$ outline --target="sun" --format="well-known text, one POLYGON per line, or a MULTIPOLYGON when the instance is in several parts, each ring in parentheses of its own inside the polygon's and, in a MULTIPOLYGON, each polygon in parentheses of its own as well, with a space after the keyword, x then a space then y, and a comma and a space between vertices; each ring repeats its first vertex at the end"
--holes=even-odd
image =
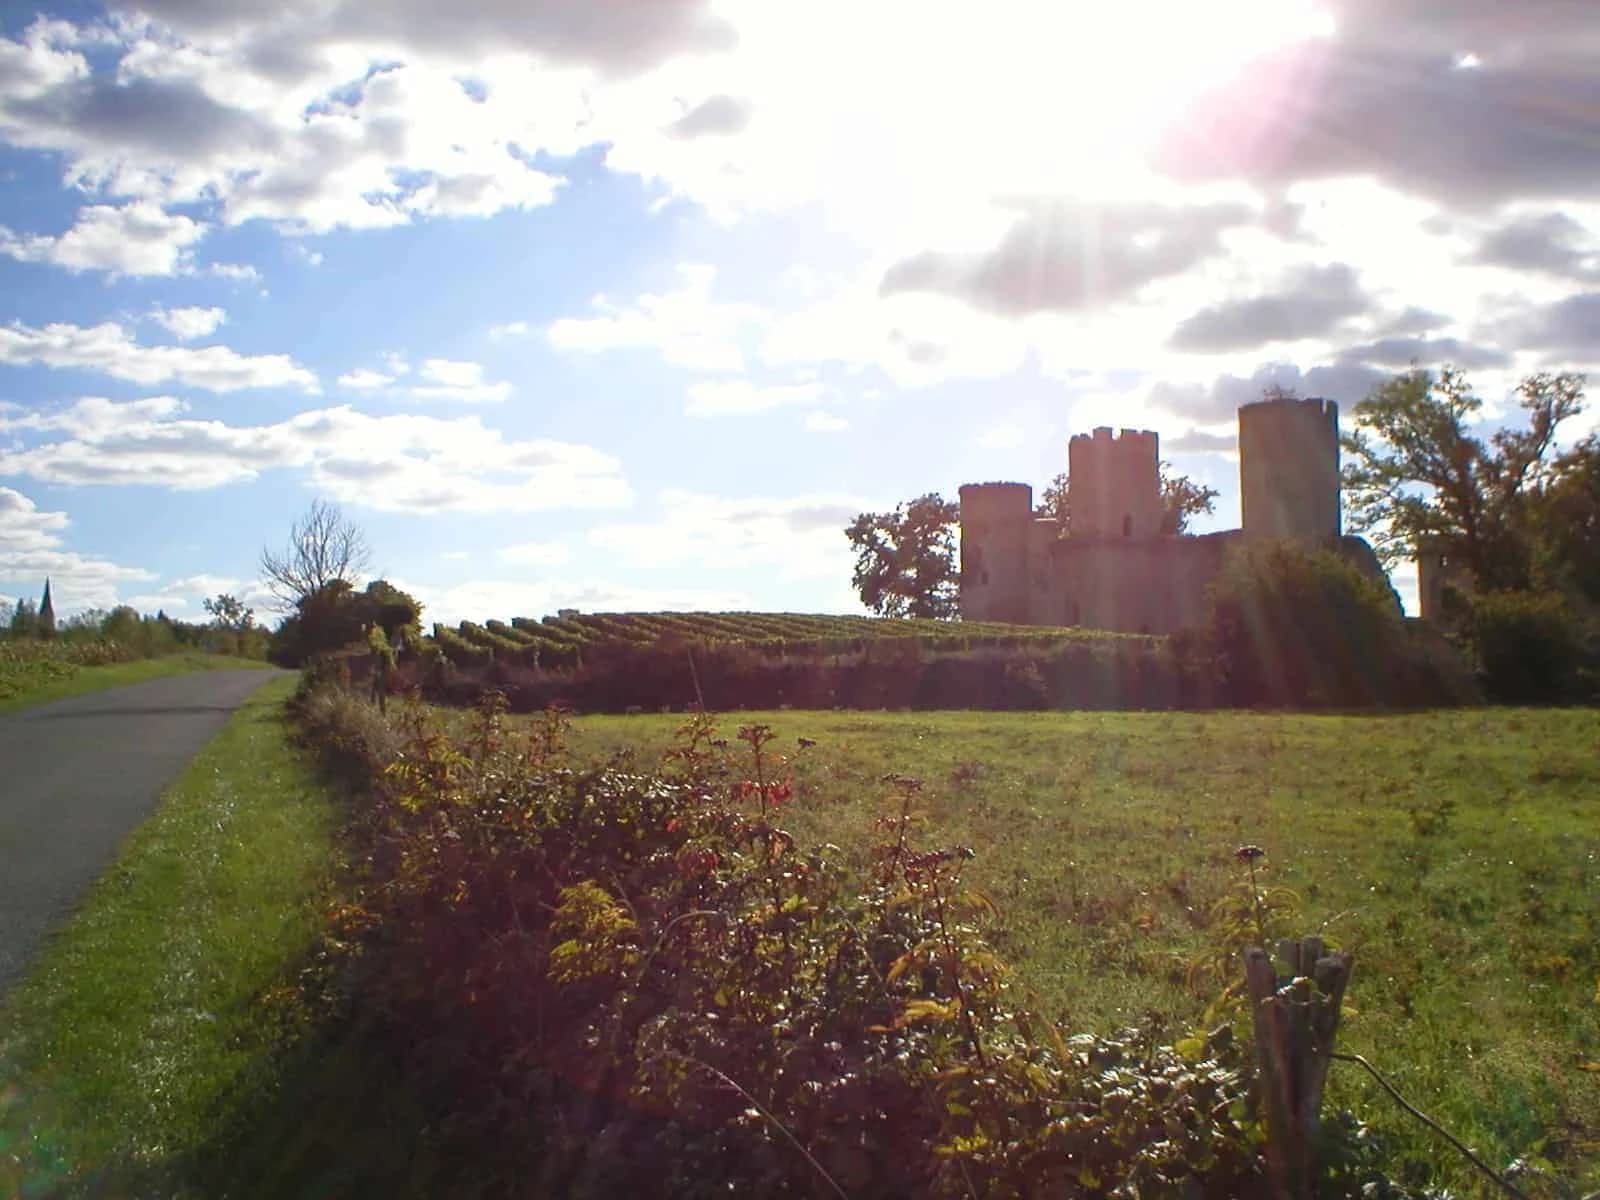
POLYGON ((1114 0, 1090 4, 1065 0, 987 0, 981 5, 951 0, 816 0, 802 7, 738 4, 746 46, 760 63, 757 91, 768 96, 785 95, 796 154, 820 150, 944 199, 976 184, 990 192, 1111 188, 1138 164, 1157 136, 1199 96, 1236 75, 1259 55, 1333 32, 1333 21, 1315 0, 1114 0))

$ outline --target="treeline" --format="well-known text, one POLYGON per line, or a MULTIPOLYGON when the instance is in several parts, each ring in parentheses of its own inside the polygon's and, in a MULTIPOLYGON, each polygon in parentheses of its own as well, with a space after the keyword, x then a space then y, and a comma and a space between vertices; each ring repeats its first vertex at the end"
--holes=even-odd
POLYGON ((252 658, 266 658, 270 634, 259 626, 229 627, 219 623, 195 623, 170 618, 164 611, 150 617, 129 606, 118 606, 110 610, 90 609, 61 620, 42 621, 38 607, 26 599, 11 605, 0 626, 0 638, 11 644, 13 656, 22 652, 24 646, 55 643, 71 648, 98 646, 90 657, 107 662, 153 657, 190 650, 252 658))

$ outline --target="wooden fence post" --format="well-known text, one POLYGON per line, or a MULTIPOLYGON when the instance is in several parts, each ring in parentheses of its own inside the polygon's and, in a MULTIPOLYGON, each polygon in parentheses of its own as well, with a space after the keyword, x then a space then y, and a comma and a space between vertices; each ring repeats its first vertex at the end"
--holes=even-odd
POLYGON ((1349 980, 1352 958, 1348 953, 1328 952, 1319 937, 1280 940, 1277 954, 1290 967, 1288 976, 1278 977, 1269 954, 1261 947, 1248 947, 1243 952, 1245 975, 1251 1007, 1261 1103, 1268 1131, 1268 1162, 1275 1194, 1283 1200, 1313 1200, 1319 1175, 1320 1107, 1334 1045, 1342 998, 1349 980))

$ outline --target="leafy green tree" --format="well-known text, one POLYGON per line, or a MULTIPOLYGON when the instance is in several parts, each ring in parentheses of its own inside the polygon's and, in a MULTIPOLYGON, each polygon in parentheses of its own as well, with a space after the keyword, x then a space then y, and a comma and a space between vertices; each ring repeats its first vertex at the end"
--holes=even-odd
POLYGON ((378 579, 369 582, 361 598, 364 605, 363 623, 381 628, 389 645, 397 651, 405 646, 418 644, 421 639, 421 618, 423 606, 416 598, 396 587, 387 580, 378 579))
POLYGON ((1213 513, 1219 492, 1186 476, 1174 474, 1170 463, 1162 462, 1159 469, 1163 512, 1161 530, 1164 534, 1181 535, 1189 533, 1191 518, 1213 513))
POLYGON ((216 597, 203 600, 203 607, 218 628, 231 632, 242 633, 251 629, 254 623, 254 612, 237 597, 227 593, 219 593, 216 597))
POLYGON ((145 622, 132 606, 120 605, 103 615, 98 628, 99 636, 145 653, 150 641, 146 633, 145 622))
POLYGON ((959 594, 955 539, 960 507, 933 492, 898 505, 891 513, 861 513, 844 531, 856 553, 853 582, 865 606, 881 616, 951 619, 957 615, 959 594))
MULTIPOLYGON (((1159 466, 1160 493, 1163 510, 1161 533, 1180 535, 1189 533, 1191 518, 1212 512, 1220 492, 1174 472, 1170 462, 1162 462, 1159 466)), ((1039 507, 1040 514, 1058 520, 1063 535, 1070 533, 1070 496, 1069 475, 1061 472, 1043 490, 1039 507)))
POLYGON ((1540 574, 1552 585, 1577 594, 1592 605, 1600 605, 1600 436, 1591 435, 1554 460, 1548 484, 1534 508, 1532 519, 1538 543, 1540 574))
POLYGON ((10 633, 13 638, 37 637, 38 629, 38 617, 37 610, 33 602, 25 598, 19 598, 14 607, 10 622, 10 633))
POLYGON ((1559 425, 1582 410, 1584 382, 1582 375, 1541 373, 1524 378, 1517 390, 1526 429, 1503 428, 1484 439, 1471 432, 1484 406, 1461 371, 1448 366, 1436 375, 1420 368, 1382 384, 1354 408, 1355 429, 1342 440, 1347 460, 1343 480, 1350 531, 1367 535, 1386 565, 1415 555, 1424 542, 1438 547, 1467 566, 1480 589, 1518 590, 1530 587, 1534 563, 1529 501, 1552 476, 1551 451, 1559 425))

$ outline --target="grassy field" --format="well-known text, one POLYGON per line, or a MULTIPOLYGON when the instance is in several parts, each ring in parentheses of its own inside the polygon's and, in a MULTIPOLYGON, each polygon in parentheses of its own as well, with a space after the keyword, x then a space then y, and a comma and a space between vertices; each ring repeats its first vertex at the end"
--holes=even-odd
POLYGON ((173 1195, 186 1159, 210 1142, 229 1097, 260 1069, 280 1019, 273 1005, 259 1003, 263 992, 276 986, 318 930, 322 889, 332 867, 336 806, 288 742, 280 710, 295 681, 284 678, 261 688, 181 776, 60 936, 50 945, 0 1013, 0 1195, 53 1195, 57 1186, 98 1195, 173 1195))
MULTIPOLYGON (((1266 884, 1293 889, 1301 901, 1294 932, 1320 932, 1357 956, 1341 1047, 1368 1056, 1414 1102, 1500 1166, 1521 1155, 1548 1158, 1561 1173, 1600 1187, 1600 797, 1600 711, 1497 709, 1386 716, 794 712, 737 714, 722 722, 730 739, 743 721, 770 723, 789 752, 799 791, 785 822, 801 840, 831 842, 856 855, 869 843, 891 770, 925 779, 926 842, 975 848, 974 877, 1002 910, 997 939, 1042 1007, 1075 1028, 1110 1028, 1154 1010, 1198 1022, 1217 986, 1190 982, 1188 967, 1215 943, 1210 908, 1239 877, 1233 849, 1250 842, 1268 850, 1266 884)), ((1336 1064, 1329 1099, 1372 1122, 1412 1164, 1436 1163, 1465 1195, 1479 1189, 1444 1148, 1352 1066, 1336 1064)), ((576 722, 575 746, 597 756, 631 751, 644 764, 666 746, 681 716, 589 717, 576 722)))
POLYGON ((269 664, 261 661, 195 652, 187 652, 160 657, 93 666, 75 666, 68 664, 19 664, 13 671, 0 664, 0 713, 10 712, 73 696, 163 677, 213 669, 266 668, 269 664))

